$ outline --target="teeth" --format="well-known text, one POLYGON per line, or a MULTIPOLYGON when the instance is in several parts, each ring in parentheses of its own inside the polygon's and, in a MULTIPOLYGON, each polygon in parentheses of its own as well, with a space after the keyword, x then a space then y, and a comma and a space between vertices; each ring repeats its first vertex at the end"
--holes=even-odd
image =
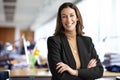
POLYGON ((73 24, 68 24, 66 25, 71 26, 73 24))

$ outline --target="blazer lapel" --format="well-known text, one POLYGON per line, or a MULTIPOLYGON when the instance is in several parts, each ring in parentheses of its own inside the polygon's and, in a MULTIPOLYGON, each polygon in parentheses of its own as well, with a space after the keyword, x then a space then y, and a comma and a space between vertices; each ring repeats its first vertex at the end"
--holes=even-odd
POLYGON ((86 67, 88 65, 84 62, 87 62, 88 58, 87 60, 86 54, 88 53, 86 47, 82 38, 82 36, 80 37, 81 36, 77 36, 77 41, 79 54, 80 59, 81 63, 81 67, 86 67))
POLYGON ((76 64, 71 50, 69 44, 67 40, 67 37, 64 35, 62 35, 61 38, 62 45, 65 53, 63 54, 65 54, 68 61, 69 66, 75 69, 76 69, 76 64))

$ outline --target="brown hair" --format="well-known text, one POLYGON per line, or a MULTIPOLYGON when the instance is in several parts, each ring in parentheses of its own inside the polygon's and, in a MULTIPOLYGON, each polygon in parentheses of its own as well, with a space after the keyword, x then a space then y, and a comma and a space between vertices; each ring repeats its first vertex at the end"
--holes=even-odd
POLYGON ((74 3, 67 2, 65 3, 63 3, 59 8, 57 16, 56 27, 54 35, 58 35, 62 33, 64 33, 64 29, 61 21, 61 11, 65 8, 69 7, 75 10, 76 15, 78 19, 76 27, 76 31, 77 35, 82 35, 85 33, 82 31, 84 27, 83 24, 82 17, 79 10, 76 5, 72 4, 74 3))

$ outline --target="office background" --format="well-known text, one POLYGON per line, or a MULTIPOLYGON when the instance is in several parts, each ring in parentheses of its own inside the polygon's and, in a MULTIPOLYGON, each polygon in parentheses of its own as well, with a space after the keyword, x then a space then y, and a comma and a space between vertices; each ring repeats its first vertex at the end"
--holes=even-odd
MULTIPOLYGON (((120 0, 56 0, 58 1, 52 0, 5 0, 0 0, 0 43, 4 45, 5 47, 5 44, 9 43, 13 45, 18 47, 24 44, 21 42, 23 38, 21 37, 23 36, 25 37, 27 45, 28 45, 32 42, 35 42, 35 49, 36 47, 39 51, 40 49, 40 58, 45 59, 47 59, 47 42, 46 42, 48 37, 53 35, 55 28, 56 20, 56 16, 58 8, 63 2, 69 1, 75 3, 78 7, 81 13, 83 18, 84 28, 85 35, 88 36, 92 37, 95 47, 100 58, 103 63, 105 59, 105 55, 111 53, 117 53, 117 55, 120 55, 120 33, 119 29, 120 23, 120 8, 119 10, 120 4, 120 0)), ((119 62, 118 62, 117 63, 119 66, 120 64, 119 62)), ((118 60, 118 57, 114 57, 117 58, 118 60)))

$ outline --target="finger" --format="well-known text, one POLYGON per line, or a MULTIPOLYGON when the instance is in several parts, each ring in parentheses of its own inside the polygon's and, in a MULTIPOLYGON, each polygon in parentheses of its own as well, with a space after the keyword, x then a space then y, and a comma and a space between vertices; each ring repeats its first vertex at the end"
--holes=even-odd
POLYGON ((89 65, 95 60, 93 59, 91 59, 88 64, 89 65))
POLYGON ((89 64, 92 65, 96 64, 96 62, 98 61, 94 60, 89 64))
POLYGON ((63 72, 67 69, 67 65, 63 63, 62 63, 58 65, 57 70, 58 68, 58 73, 62 73, 63 72))
POLYGON ((93 59, 88 63, 92 64, 97 61, 95 60, 97 59, 93 59))
POLYGON ((91 60, 88 65, 88 68, 95 67, 97 62, 96 59, 91 59, 91 60))
POLYGON ((94 62, 90 64, 91 67, 96 66, 96 62, 94 62))
POLYGON ((58 69, 63 66, 59 65, 55 68, 58 69))
POLYGON ((62 62, 60 62, 55 65, 57 65, 56 69, 58 69, 64 65, 62 62))
POLYGON ((55 65, 63 64, 63 62, 59 62, 55 65))
POLYGON ((62 72, 64 68, 62 66, 58 71, 58 73, 61 73, 62 72))
POLYGON ((62 73, 67 70, 66 66, 61 67, 58 71, 58 73, 62 73))

